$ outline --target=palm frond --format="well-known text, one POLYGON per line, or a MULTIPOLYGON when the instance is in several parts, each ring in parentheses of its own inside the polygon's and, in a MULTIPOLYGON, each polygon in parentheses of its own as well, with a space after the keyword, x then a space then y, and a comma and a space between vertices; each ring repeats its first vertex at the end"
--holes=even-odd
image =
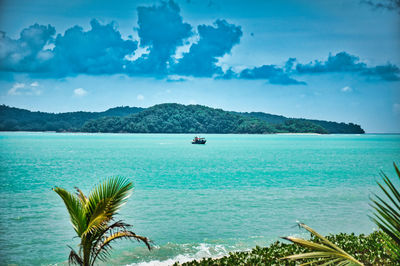
POLYGON ((111 235, 112 234, 114 230, 122 230, 126 231, 131 225, 123 222, 124 221, 119 220, 119 221, 113 223, 113 224, 106 226, 108 227, 103 228, 100 230, 96 230, 95 235, 94 233, 93 237, 95 240, 93 245, 92 246, 92 250, 95 254, 95 252, 99 247, 100 243, 106 239, 105 235, 107 234, 111 235))
POLYGON ((83 261, 81 257, 76 253, 72 247, 68 246, 71 250, 68 258, 68 263, 70 264, 83 265, 83 261))
POLYGON ((71 222, 75 231, 79 237, 85 231, 86 227, 86 219, 84 210, 78 198, 64 189, 57 187, 53 188, 53 190, 61 197, 69 213, 71 222))
MULTIPOLYGON (((372 202, 371 206, 374 208, 375 212, 371 219, 382 231, 386 233, 388 237, 385 240, 386 247, 396 260, 400 260, 400 192, 385 173, 381 172, 381 176, 384 184, 377 182, 379 187, 386 197, 386 200, 382 198, 375 194, 373 195, 372 202)), ((400 181, 400 172, 398 168, 394 162, 394 166, 396 173, 400 181)))
POLYGON ((77 195, 81 202, 82 206, 84 206, 85 207, 88 201, 88 199, 81 190, 77 187, 75 187, 76 192, 77 190, 77 195))
POLYGON ((112 178, 107 180, 95 188, 93 192, 89 196, 88 201, 87 208, 89 220, 88 226, 83 234, 85 235, 89 233, 92 233, 102 227, 110 221, 116 213, 119 208, 125 203, 130 194, 130 192, 133 187, 132 183, 128 182, 126 179, 117 177, 118 178, 112 178))
POLYGON ((302 265, 314 264, 327 265, 331 264, 340 265, 363 265, 363 264, 350 255, 314 230, 303 223, 299 223, 299 226, 305 229, 318 238, 321 242, 321 244, 299 238, 291 237, 284 237, 284 239, 288 240, 298 245, 311 249, 313 252, 299 254, 287 256, 281 259, 297 260, 312 259, 316 259, 303 264, 302 265))
POLYGON ((96 209, 97 205, 102 201, 107 201, 108 203, 106 212, 114 215, 119 208, 125 203, 128 198, 133 187, 133 184, 126 179, 121 177, 117 177, 113 178, 109 178, 100 184, 89 194, 88 199, 88 211, 87 211, 89 215, 93 214, 96 209))
POLYGON ((70 193, 63 189, 57 187, 53 189, 63 200, 70 215, 74 228, 81 240, 79 247, 79 254, 71 249, 69 258, 69 262, 73 264, 88 265, 94 265, 96 259, 104 260, 109 256, 111 248, 111 242, 120 239, 126 238, 135 239, 139 242, 145 243, 148 248, 151 249, 150 242, 148 238, 137 235, 131 231, 126 230, 130 225, 120 221, 112 223, 114 216, 118 210, 127 200, 134 185, 127 179, 119 177, 115 177, 106 180, 94 188, 87 198, 79 188, 75 188, 77 192, 76 195, 70 193))
POLYGON ((123 230, 125 231, 120 231, 116 232, 105 238, 101 244, 96 249, 95 254, 92 260, 95 261, 98 257, 102 260, 104 260, 109 254, 109 249, 111 249, 111 242, 112 242, 119 239, 134 239, 145 244, 150 251, 151 249, 150 241, 147 237, 140 236, 131 231, 123 230))
POLYGON ((109 245, 112 241, 123 238, 132 238, 138 241, 138 242, 142 242, 146 245, 149 250, 151 250, 150 240, 148 238, 141 236, 138 235, 131 231, 120 231, 113 234, 106 238, 100 247, 100 249, 105 246, 109 245))
POLYGON ((400 251, 398 248, 397 244, 393 242, 393 241, 390 236, 384 233, 382 235, 386 249, 390 251, 389 253, 395 260, 399 261, 400 259, 400 251))
POLYGON ((94 210, 94 212, 90 215, 90 219, 87 227, 83 234, 85 236, 88 234, 100 229, 101 227, 105 227, 105 226, 112 218, 113 214, 108 212, 108 208, 109 202, 112 199, 108 199, 106 200, 101 200, 97 205, 94 210))
POLYGON ((111 230, 115 228, 120 228, 125 229, 133 226, 131 225, 126 223, 121 220, 119 220, 114 223, 110 225, 106 228, 106 231, 111 230))

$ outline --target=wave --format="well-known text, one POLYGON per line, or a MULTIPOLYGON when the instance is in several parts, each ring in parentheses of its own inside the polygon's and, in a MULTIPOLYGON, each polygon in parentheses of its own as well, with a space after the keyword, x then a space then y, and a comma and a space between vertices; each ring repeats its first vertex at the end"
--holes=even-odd
POLYGON ((226 255, 230 252, 235 251, 232 246, 227 246, 219 244, 200 243, 198 244, 182 244, 168 243, 160 247, 156 247, 152 252, 153 254, 153 259, 148 261, 144 261, 130 264, 126 264, 129 266, 162 266, 171 265, 177 262, 181 263, 188 262, 194 260, 199 260, 203 258, 217 258, 222 257, 226 255), (181 253, 171 258, 161 259, 155 259, 154 257, 161 256, 177 252, 181 253))

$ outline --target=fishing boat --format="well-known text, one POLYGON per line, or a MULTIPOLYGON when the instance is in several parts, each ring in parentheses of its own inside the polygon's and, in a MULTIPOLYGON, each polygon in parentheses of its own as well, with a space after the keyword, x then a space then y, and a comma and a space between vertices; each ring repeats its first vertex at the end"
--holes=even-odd
POLYGON ((201 138, 196 136, 192 141, 192 144, 204 144, 206 143, 206 139, 205 138, 201 138))

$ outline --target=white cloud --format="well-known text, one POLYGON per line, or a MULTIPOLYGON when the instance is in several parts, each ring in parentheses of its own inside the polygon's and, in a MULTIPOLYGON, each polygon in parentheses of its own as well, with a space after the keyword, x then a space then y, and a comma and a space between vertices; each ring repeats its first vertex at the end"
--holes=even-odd
POLYGON ((24 83, 15 83, 12 88, 8 91, 8 95, 19 95, 21 94, 21 90, 26 87, 24 83))
POLYGON ((141 57, 143 55, 149 54, 150 50, 148 46, 144 47, 138 47, 135 51, 133 55, 127 55, 123 58, 126 60, 130 61, 134 61, 141 57))
POLYGON ((175 54, 173 57, 175 59, 175 63, 176 62, 183 57, 185 53, 188 53, 192 44, 197 43, 200 39, 199 35, 195 34, 191 37, 189 37, 186 41, 184 45, 177 47, 175 54))
POLYGON ((351 87, 347 86, 344 87, 340 90, 343 92, 352 92, 353 89, 351 87))
POLYGON ((78 88, 74 90, 74 95, 80 97, 85 96, 87 93, 87 91, 82 88, 78 88))
POLYGON ((174 82, 178 82, 190 80, 192 80, 194 79, 189 77, 178 75, 169 75, 167 79, 167 81, 174 82))
POLYGON ((137 96, 137 100, 141 100, 140 101, 144 100, 144 96, 142 94, 138 94, 137 96))
POLYGON ((396 115, 400 115, 400 103, 394 103, 392 109, 394 114, 396 115))
POLYGON ((28 86, 27 87, 25 83, 15 83, 12 87, 8 92, 8 95, 40 95, 41 93, 42 92, 38 89, 36 88, 40 85, 36 82, 34 82, 28 86))

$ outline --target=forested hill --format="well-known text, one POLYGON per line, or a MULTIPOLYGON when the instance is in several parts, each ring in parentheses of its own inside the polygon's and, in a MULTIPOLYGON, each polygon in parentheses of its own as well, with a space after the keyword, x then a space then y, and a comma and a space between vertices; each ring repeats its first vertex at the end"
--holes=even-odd
POLYGON ((92 119, 95 119, 106 116, 127 116, 144 110, 144 108, 132 107, 115 107, 103 112, 85 112, 81 111, 77 112, 57 113, 33 112, 22 109, 0 105, 0 131, 64 131, 75 132, 80 131, 83 125, 88 121, 92 119))
MULTIPOLYGON (((262 133, 274 133, 278 131, 275 126, 259 119, 254 117, 248 117, 235 113, 198 105, 165 104, 161 104, 148 108, 141 112, 125 117, 105 117, 87 122, 81 130, 85 132, 118 132, 141 133, 247 133, 251 134, 262 133)), ((311 128, 311 132, 320 131, 320 133, 325 133, 321 127, 311 128)))
POLYGON ((283 124, 291 120, 299 120, 308 121, 312 123, 320 126, 328 132, 332 134, 361 134, 365 133, 363 129, 359 125, 352 123, 341 123, 329 121, 319 120, 307 119, 303 119, 289 118, 279 115, 274 115, 266 113, 258 112, 253 112, 249 113, 239 113, 246 116, 255 117, 272 124, 283 124))
POLYGON ((231 112, 198 105, 164 104, 160 104, 149 108, 123 107, 116 107, 103 112, 75 112, 54 114, 53 113, 36 112, 0 105, 0 131, 42 131, 75 132, 155 133, 245 133, 252 134, 275 133, 364 133, 359 125, 315 120, 295 119, 263 113, 245 113, 231 112))
POLYGON ((105 117, 87 122, 81 130, 85 132, 117 132, 140 133, 246 133, 253 134, 276 133, 318 133, 322 134, 331 133, 365 133, 359 125, 322 121, 314 120, 317 122, 322 122, 330 126, 329 130, 318 124, 310 120, 302 119, 292 119, 281 116, 273 115, 262 113, 245 113, 231 112, 198 105, 165 104, 161 104, 148 108, 141 112, 125 117, 105 117), (337 125, 337 129, 331 125, 337 125))

